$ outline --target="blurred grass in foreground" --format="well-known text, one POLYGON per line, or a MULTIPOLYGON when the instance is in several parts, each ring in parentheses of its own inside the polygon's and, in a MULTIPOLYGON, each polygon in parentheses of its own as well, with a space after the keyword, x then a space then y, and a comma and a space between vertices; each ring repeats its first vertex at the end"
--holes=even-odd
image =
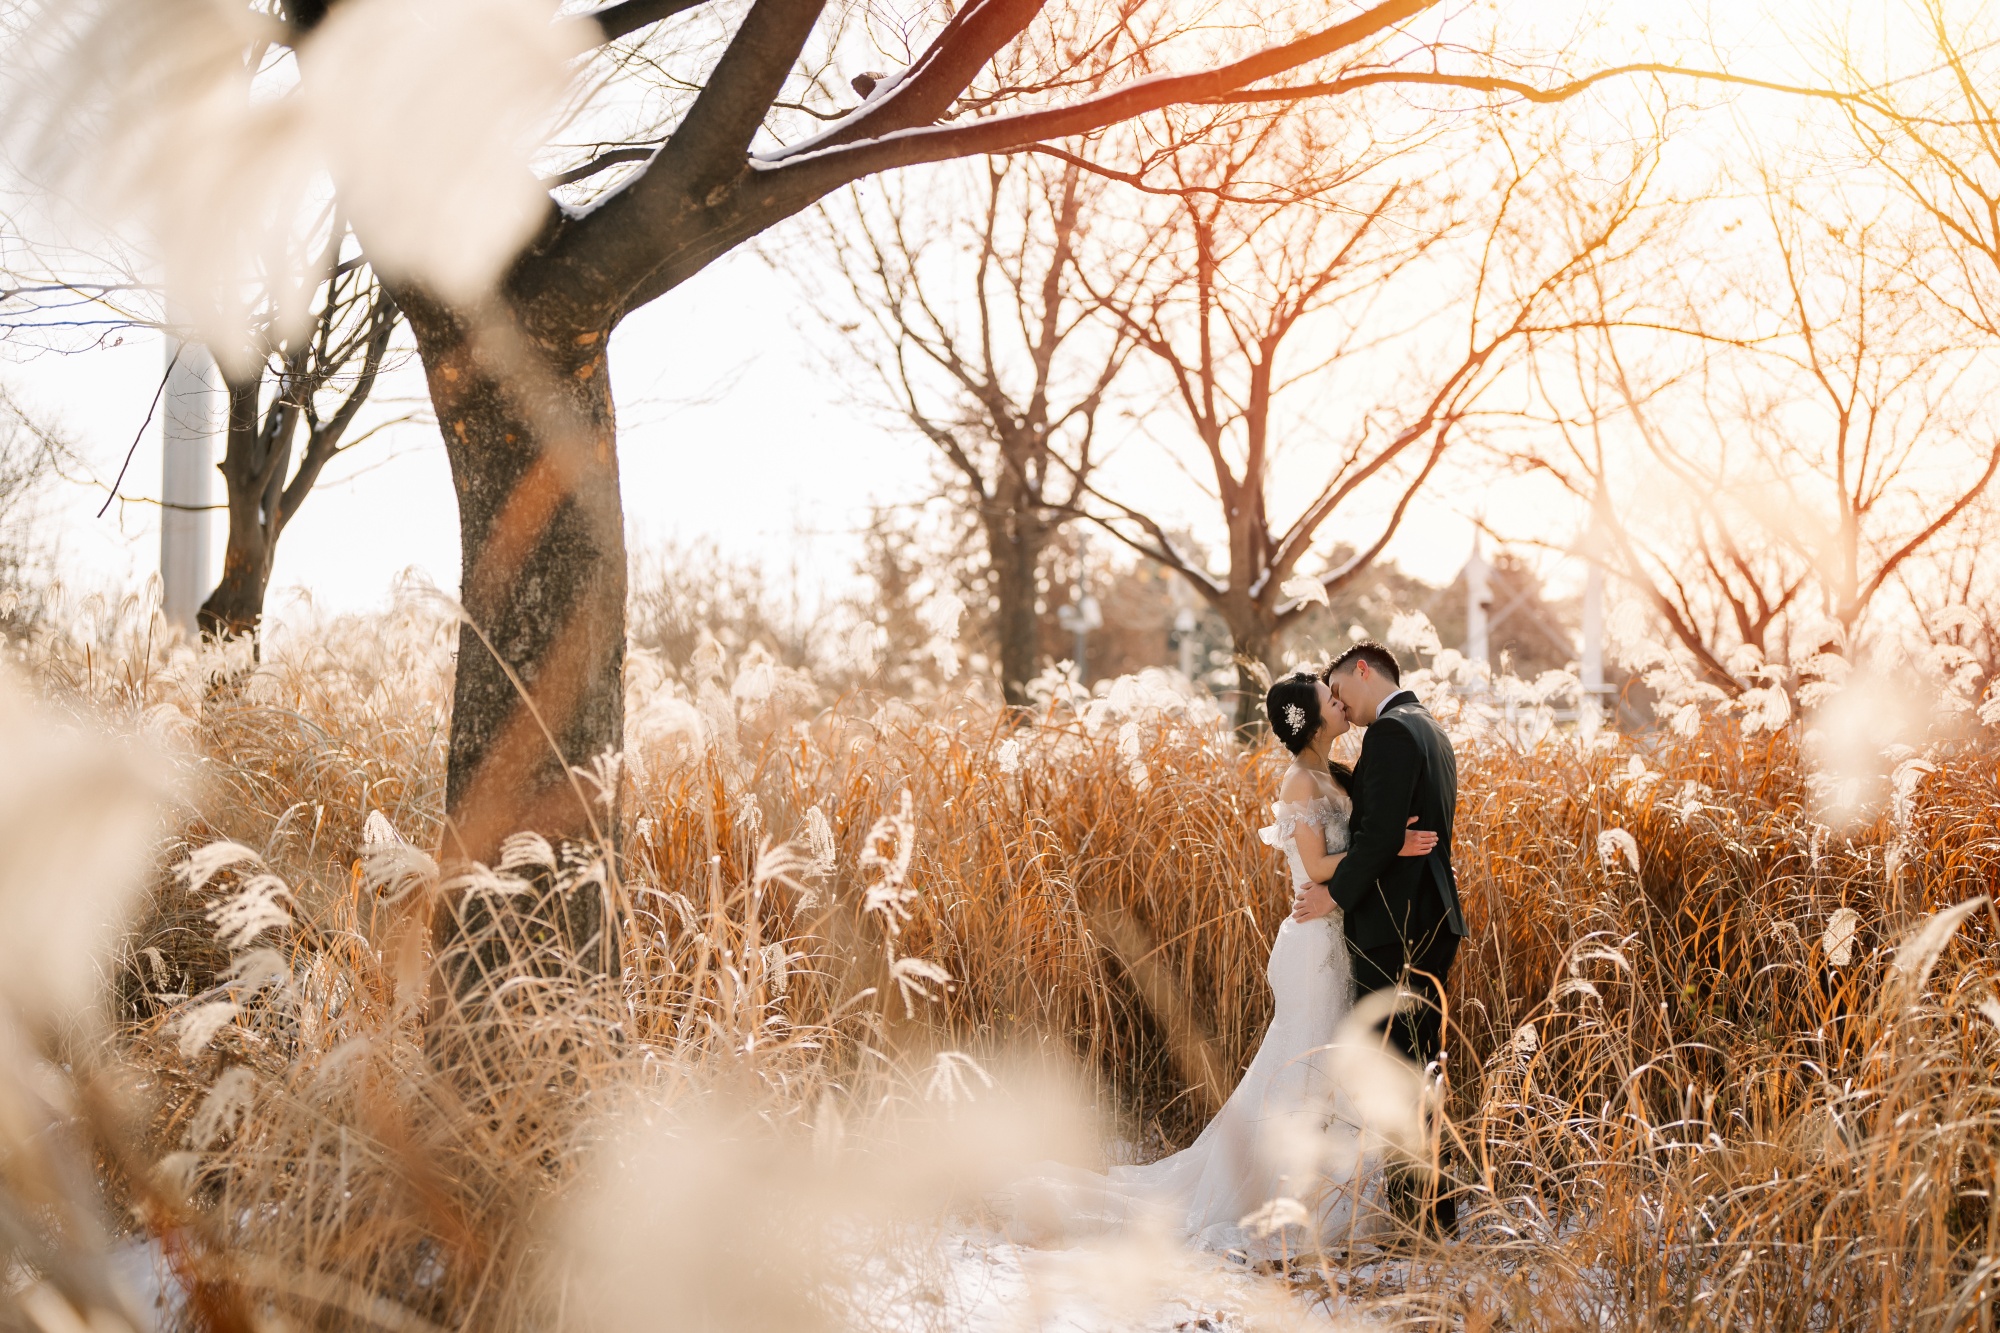
MULTIPOLYGON (((1289 895, 1278 863, 1257 840, 1281 764, 1228 738, 1205 703, 1135 679, 1090 702, 1061 691, 1028 727, 975 700, 833 702, 768 658, 634 663, 621 803, 624 861, 521 839, 501 867, 467 874, 436 867, 450 625, 416 603, 268 645, 264 661, 191 654, 130 629, 33 647, 40 685, 58 703, 151 734, 189 794, 134 911, 106 1023, 21 1024, 20 1082, 69 1081, 36 1105, 109 1182, 110 1216, 156 1239, 189 1298, 175 1317, 191 1327, 952 1327, 944 1221, 1036 1157, 1101 1152, 1082 1102, 1148 1155, 1189 1141, 1247 1060, 1268 1012, 1264 957, 1289 895), (554 906, 581 891, 620 908, 622 976, 579 983, 554 906), (429 957, 430 915, 440 905, 510 926, 471 934, 459 958, 429 957), (434 976, 482 974, 450 995, 434 976)), ((1307 1261, 1293 1275, 1303 1297, 1469 1328, 1988 1328, 1999 1254, 1990 1207, 2000 1173, 2000 995, 1995 993, 1996 747, 1968 724, 1891 755, 1880 800, 1828 825, 1801 721, 1752 727, 1710 707, 1643 741, 1466 724, 1457 862, 1475 930, 1454 971, 1447 1162, 1464 1195, 1462 1240, 1394 1265, 1307 1261)), ((1133 1242, 1089 1275, 1107 1302, 1199 1286, 1168 1247, 1133 1242)), ((1248 1327, 1295 1322, 1297 1303, 1238 1313, 1248 1327)), ((40 1150, 17 1131, 9 1188, 40 1150)), ((100 1298, 56 1282, 79 1310, 100 1298)))

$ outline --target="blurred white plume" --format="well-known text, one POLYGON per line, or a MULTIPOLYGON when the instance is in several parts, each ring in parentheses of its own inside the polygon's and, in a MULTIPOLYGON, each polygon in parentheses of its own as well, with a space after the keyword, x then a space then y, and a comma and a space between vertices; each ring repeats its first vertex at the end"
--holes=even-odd
POLYGON ((1283 582, 1280 587, 1281 594, 1287 597, 1296 599, 1303 603, 1316 603, 1322 606, 1330 607, 1330 602, 1324 585, 1320 580, 1306 576, 1298 576, 1283 582))
POLYGON ((275 19, 231 0, 50 0, 11 59, 9 122, 23 131, 26 166, 52 192, 112 227, 135 225, 157 249, 172 310, 192 323, 226 368, 247 363, 247 330, 269 315, 297 327, 342 218, 351 222, 371 261, 386 277, 419 281, 449 301, 470 301, 485 293, 551 207, 530 163, 568 78, 568 62, 585 48, 583 23, 557 22, 549 0, 344 0, 303 40, 275 19))
POLYGON ((1848 965, 1852 961, 1855 939, 1860 921, 1859 913, 1853 907, 1843 906, 1835 911, 1829 918, 1822 937, 1822 946, 1831 966, 1840 967, 1848 965))
POLYGON ((60 719, 30 698, 10 674, 0 673, 0 852, 0 993, 18 1014, 35 1019, 58 1019, 78 1013, 99 993, 103 974, 132 900, 142 884, 169 790, 162 761, 70 718, 60 719))
POLYGON ((1434 656, 1442 651, 1442 643, 1434 626, 1427 615, 1419 610, 1395 615, 1388 633, 1388 643, 1390 647, 1430 656, 1434 656))
POLYGON ((1611 828, 1600 831, 1597 840, 1597 849, 1600 860, 1608 871, 1622 859, 1635 876, 1641 873, 1640 853, 1636 839, 1630 831, 1622 828, 1611 828))

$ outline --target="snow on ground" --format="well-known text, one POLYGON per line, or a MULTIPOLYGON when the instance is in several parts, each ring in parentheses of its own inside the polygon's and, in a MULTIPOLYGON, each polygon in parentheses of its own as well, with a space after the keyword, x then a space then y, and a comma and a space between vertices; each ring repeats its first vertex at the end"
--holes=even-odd
POLYGON ((1287 1284, 1212 1253, 1193 1251, 1140 1237, 1063 1250, 1039 1250, 1015 1244, 990 1233, 964 1232, 946 1237, 939 1246, 946 1271, 939 1305, 906 1327, 981 1333, 1227 1333, 1334 1330, 1344 1326, 1287 1284))
POLYGON ((169 1270, 159 1244, 155 1241, 128 1239, 116 1245, 110 1256, 110 1265, 129 1300, 132 1311, 139 1319, 139 1333, 147 1333, 168 1323, 170 1316, 177 1312, 183 1300, 182 1289, 169 1270))
MULTIPOLYGON (((1054 1251, 1023 1246, 986 1231, 958 1230, 939 1238, 921 1283, 890 1281, 899 1293, 883 1319, 867 1321, 892 1333, 1330 1333, 1359 1326, 1359 1321, 1330 1315, 1324 1296, 1211 1253, 1188 1250, 1141 1237, 1054 1251)), ((165 1325, 184 1298, 156 1243, 133 1240, 116 1248, 111 1261, 139 1317, 142 1333, 165 1325)))

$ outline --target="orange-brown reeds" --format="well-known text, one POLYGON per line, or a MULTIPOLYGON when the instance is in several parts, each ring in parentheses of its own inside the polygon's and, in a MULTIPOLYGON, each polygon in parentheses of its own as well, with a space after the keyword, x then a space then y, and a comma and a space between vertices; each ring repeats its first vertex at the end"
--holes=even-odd
MULTIPOLYGON (((211 986, 237 952, 159 932, 133 940, 132 1024, 119 1049, 162 1099, 155 1150, 196 1153, 187 1176, 262 1298, 321 1322, 411 1317, 448 1327, 562 1321, 564 1280, 542 1237, 590 1146, 594 1114, 640 1095, 682 1105, 720 1101, 814 1141, 896 1097, 980 1083, 940 1051, 1041 1053, 1084 1070, 1103 1110, 1145 1152, 1187 1142, 1249 1057, 1268 1012, 1265 951, 1289 896, 1276 857, 1259 842, 1279 759, 1142 692, 1024 720, 962 698, 865 708, 741 707, 710 687, 673 745, 637 739, 629 757, 618 870, 558 859, 528 879, 623 902, 620 976, 582 983, 525 964, 470 1006, 438 1003, 393 944, 397 906, 352 871, 370 805, 419 845, 435 838, 441 661, 416 655, 363 689, 353 660, 278 656, 251 681, 181 693, 189 732, 216 776, 187 829, 193 843, 225 831, 255 847, 296 896, 281 942, 289 992, 257 991, 204 1043, 185 1040, 187 1001, 158 993, 211 986), (212 1105, 227 1068, 248 1069, 257 1089, 233 1119, 212 1105), (313 1293, 270 1285, 273 1271, 316 1273, 313 1293), (451 1056, 450 1034, 478 1031, 485 1054, 451 1056)), ((1819 822, 1797 730, 1755 733, 1720 715, 1688 735, 1465 742, 1456 859, 1473 929, 1452 974, 1445 1165, 1462 1201, 1460 1239, 1387 1263, 1332 1256, 1293 1275, 1327 1299, 1477 1328, 1988 1328, 2000 1249, 1990 1204, 2000 1180, 2000 918, 1976 902, 2000 877, 1999 752, 1980 736, 1944 736, 1900 784, 1905 800, 1843 828, 1819 822)), ((520 896, 520 876, 483 890, 520 896)))

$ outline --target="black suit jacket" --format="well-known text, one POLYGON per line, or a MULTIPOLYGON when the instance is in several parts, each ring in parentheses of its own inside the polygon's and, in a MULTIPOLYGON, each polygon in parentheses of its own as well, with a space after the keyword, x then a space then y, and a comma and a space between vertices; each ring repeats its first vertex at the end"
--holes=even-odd
POLYGON ((1371 950, 1400 941, 1408 949, 1418 947, 1441 927, 1459 936, 1466 934, 1451 858, 1457 787, 1455 754, 1441 725, 1412 695, 1384 710, 1367 730, 1354 776, 1354 802, 1348 852, 1328 884, 1330 897, 1343 909, 1347 939, 1358 949, 1371 950), (1411 815, 1418 816, 1417 828, 1438 832, 1438 846, 1428 858, 1399 857, 1411 815))

